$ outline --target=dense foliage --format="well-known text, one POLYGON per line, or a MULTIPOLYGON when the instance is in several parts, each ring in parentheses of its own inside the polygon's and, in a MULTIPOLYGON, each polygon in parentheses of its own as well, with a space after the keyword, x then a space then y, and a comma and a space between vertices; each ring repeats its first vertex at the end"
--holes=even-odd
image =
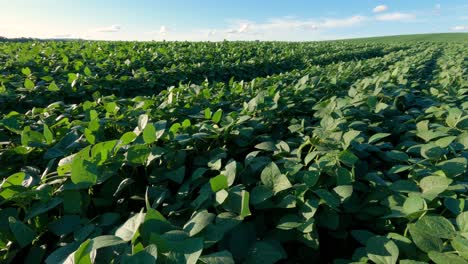
POLYGON ((464 42, 347 42, 287 43, 278 42, 162 43, 96 42, 52 42, 0 43, 0 178, 0 258, 2 263, 257 263, 468 263, 468 208, 465 204, 468 185, 467 161, 468 157, 468 44, 464 42))

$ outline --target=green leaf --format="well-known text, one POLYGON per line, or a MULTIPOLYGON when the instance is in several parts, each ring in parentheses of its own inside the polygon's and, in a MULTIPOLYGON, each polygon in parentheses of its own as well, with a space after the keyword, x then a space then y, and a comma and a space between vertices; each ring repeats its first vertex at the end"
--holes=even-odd
POLYGON ((251 214, 249 206, 250 195, 248 191, 243 190, 241 194, 241 203, 240 218, 242 219, 246 217, 246 216, 250 216, 251 214))
POLYGON ((448 111, 448 116, 447 114, 446 122, 449 127, 455 128, 458 122, 462 119, 463 113, 463 111, 457 108, 450 108, 448 111))
POLYGON ((48 224, 48 227, 51 232, 58 236, 62 236, 71 233, 76 230, 80 227, 80 223, 81 221, 79 215, 65 215, 60 218, 48 224))
POLYGON ((346 149, 350 146, 351 142, 360 134, 360 131, 352 130, 350 130, 345 133, 344 132, 343 139, 343 148, 346 149))
POLYGON ((158 255, 157 254, 157 248, 156 246, 151 244, 147 246, 144 250, 140 251, 135 254, 131 256, 124 256, 122 259, 121 263, 124 264, 152 264, 156 263, 158 255))
POLYGON ((92 73, 90 69, 86 66, 84 69, 84 74, 89 77, 90 75, 91 77, 92 73))
POLYGON ((144 141, 146 144, 150 144, 156 141, 157 138, 156 133, 156 129, 153 124, 149 123, 151 124, 147 124, 145 128, 143 130, 143 137, 144 141))
POLYGON ((25 79, 24 83, 24 87, 29 90, 30 90, 34 89, 35 85, 33 81, 29 79, 25 79))
POLYGON ((464 234, 464 236, 468 238, 468 212, 461 212, 456 218, 456 222, 459 229, 462 234, 464 234))
POLYGON ((215 216, 214 214, 207 212, 209 211, 204 210, 204 211, 197 212, 183 227, 185 232, 186 231, 189 235, 190 236, 194 236, 200 232, 204 229, 214 220, 215 216))
POLYGON ((312 170, 310 171, 302 171, 298 174, 302 176, 303 183, 304 182, 308 187, 312 187, 315 186, 318 181, 320 177, 320 171, 316 170, 312 170))
POLYGON ((251 194, 251 203, 254 205, 261 203, 268 199, 274 195, 273 191, 267 187, 263 185, 258 185, 253 188, 251 194))
POLYGON ((377 133, 373 135, 369 138, 368 143, 371 144, 378 142, 378 141, 391 135, 390 133, 377 133))
POLYGON ((82 183, 91 185, 96 183, 98 178, 99 171, 98 166, 94 160, 93 161, 90 151, 92 147, 88 146, 76 154, 73 159, 71 167, 71 179, 73 183, 78 184, 82 183))
POLYGON ((275 143, 270 141, 265 141, 267 142, 262 142, 256 145, 255 146, 256 149, 258 149, 266 151, 274 151, 276 150, 276 146, 275 143))
POLYGON ((60 91, 60 89, 55 82, 51 82, 48 86, 48 90, 53 92, 58 91, 60 91))
POLYGON ((151 151, 151 148, 146 145, 142 144, 132 145, 127 151, 126 156, 128 162, 134 165, 145 165, 149 155, 151 151))
POLYGON ((92 239, 93 244, 92 245, 92 250, 96 250, 102 248, 114 246, 122 244, 127 243, 126 241, 117 236, 111 235, 101 235, 103 236, 99 236, 92 239))
POLYGON ((411 215, 411 214, 419 212, 425 210, 427 207, 426 203, 424 199, 418 196, 409 196, 405 201, 403 205, 403 213, 405 213, 407 215, 411 215))
POLYGON ((59 205, 63 202, 63 199, 56 197, 55 197, 45 202, 39 202, 35 204, 30 208, 29 209, 26 215, 24 220, 27 221, 33 218, 34 217, 46 212, 54 208, 59 205))
POLYGON ((356 156, 351 152, 347 150, 343 150, 339 155, 339 160, 346 165, 351 167, 359 160, 357 156, 356 156))
POLYGON ((216 192, 223 189, 227 189, 228 187, 228 180, 226 176, 222 175, 218 175, 218 176, 211 178, 209 182, 210 182, 210 185, 213 192, 216 192))
POLYGON ((21 248, 23 248, 29 245, 36 238, 36 234, 33 229, 23 223, 19 221, 15 218, 13 217, 9 217, 8 220, 10 229, 13 234, 15 239, 18 243, 21 248))
POLYGON ((29 76, 31 74, 31 70, 27 67, 23 68, 22 69, 21 71, 24 75, 29 76))
POLYGON ((139 116, 138 121, 138 127, 140 131, 143 131, 146 126, 148 122, 149 117, 147 116, 149 115, 143 114, 139 116))
POLYGON ((46 141, 46 142, 48 145, 52 143, 54 139, 54 135, 53 134, 49 128, 45 123, 43 126, 43 135, 46 141))
POLYGON ((138 230, 145 217, 145 215, 142 211, 138 213, 129 218, 128 220, 115 231, 115 236, 119 237, 125 241, 130 241, 134 237, 138 230))
POLYGON ((458 236, 451 241, 451 243, 452 247, 457 251, 459 255, 460 255, 467 260, 468 260, 468 239, 458 236))
POLYGON ((463 157, 457 157, 459 158, 454 158, 449 160, 438 163, 436 166, 440 168, 447 176, 448 177, 452 178, 462 174, 466 172, 467 166, 467 159, 463 157))
POLYGON ((468 262, 465 260, 461 257, 457 255, 449 253, 442 253, 434 251, 430 252, 429 251, 428 257, 436 264, 465 264, 468 262))
POLYGON ((292 186, 287 177, 281 173, 277 165, 273 162, 271 162, 262 170, 261 175, 261 180, 263 184, 272 190, 274 194, 275 194, 281 191, 291 188, 292 186))
POLYGON ((437 197, 440 193, 444 192, 452 181, 451 179, 441 176, 427 176, 422 179, 419 183, 423 193, 423 197, 429 200, 432 200, 437 197))
POLYGON ((280 260, 286 258, 286 254, 284 250, 278 242, 274 241, 269 241, 265 240, 263 241, 259 241, 254 244, 249 250, 246 262, 246 264, 255 264, 259 263, 266 264, 272 264, 276 263, 280 260))
POLYGON ((212 113, 210 108, 206 108, 204 111, 204 115, 205 119, 211 119, 212 113))
POLYGON ((455 237, 455 229, 451 222, 445 218, 441 216, 433 216, 425 215, 416 222, 415 225, 418 230, 422 230, 432 236, 440 238, 444 238, 449 239, 455 237))
POLYGON ((385 237, 380 236, 376 236, 369 239, 366 244, 366 249, 368 258, 377 264, 396 264, 398 259, 399 254, 399 250, 396 244, 391 240, 385 237))
POLYGON ((9 199, 22 192, 27 190, 26 188, 22 186, 22 184, 26 177, 26 174, 23 172, 18 172, 6 178, 1 185, 0 193, 0 197, 4 198, 5 199, 9 199))
POLYGON ((282 217, 281 218, 278 222, 276 228, 284 230, 288 230, 297 228, 301 226, 303 221, 298 215, 290 214, 289 214, 282 217))
POLYGON ((212 121, 217 124, 218 123, 220 122, 222 115, 223 112, 222 109, 218 109, 213 115, 212 117, 212 121))
POLYGON ((337 195, 330 192, 324 189, 319 189, 314 191, 325 203, 326 204, 332 208, 336 208, 339 207, 340 203, 340 199, 337 195))
POLYGON ((366 245, 368 240, 373 237, 375 237, 375 234, 367 230, 352 230, 351 233, 352 237, 358 241, 363 245, 366 245))
POLYGON ((232 255, 229 251, 225 250, 222 251, 218 252, 217 252, 207 255, 201 256, 199 259, 200 262, 206 264, 235 264, 232 255))
POLYGON ((440 238, 433 236, 429 233, 426 230, 422 229, 414 224, 409 224, 408 227, 409 228, 409 232, 413 241, 418 248, 427 253, 433 251, 437 251, 441 252, 443 250, 444 246, 442 241, 440 238))
POLYGON ((93 244, 92 240, 90 240, 88 239, 80 245, 78 249, 72 254, 73 258, 73 263, 82 264, 91 264, 92 262, 90 254, 92 250, 92 246, 93 244))

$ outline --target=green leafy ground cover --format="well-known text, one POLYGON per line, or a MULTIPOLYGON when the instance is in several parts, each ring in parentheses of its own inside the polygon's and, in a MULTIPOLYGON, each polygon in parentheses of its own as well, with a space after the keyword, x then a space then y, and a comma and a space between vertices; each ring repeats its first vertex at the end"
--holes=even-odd
POLYGON ((465 204, 468 185, 468 103, 467 42, 441 41, 406 42, 396 39, 391 41, 289 43, 273 42, 171 43, 95 42, 48 42, 0 43, 0 178, 0 257, 2 263, 178 263, 204 264, 229 263, 468 263, 468 208, 465 204))

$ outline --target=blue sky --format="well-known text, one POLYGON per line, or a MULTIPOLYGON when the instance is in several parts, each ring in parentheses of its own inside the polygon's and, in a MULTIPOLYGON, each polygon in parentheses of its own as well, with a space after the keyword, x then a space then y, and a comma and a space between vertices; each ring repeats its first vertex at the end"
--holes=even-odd
POLYGON ((234 1, 212 0, 173 0, 169 1, 147 0, 122 0, 118 1, 98 0, 0 0, 0 36, 13 37, 37 37, 44 38, 65 37, 112 40, 224 40, 289 40, 293 41, 334 39, 386 35, 440 32, 468 32, 468 2, 460 0, 435 1, 431 0, 344 0, 340 1, 334 0, 321 1, 303 0, 280 1, 274 0, 238 0, 234 1))

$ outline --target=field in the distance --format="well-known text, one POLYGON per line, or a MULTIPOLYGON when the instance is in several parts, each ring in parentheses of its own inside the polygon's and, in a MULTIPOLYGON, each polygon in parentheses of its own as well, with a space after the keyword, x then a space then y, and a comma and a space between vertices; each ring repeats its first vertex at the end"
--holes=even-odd
POLYGON ((468 151, 468 34, 433 34, 318 42, 139 42, 61 41, 0 42, 0 251, 1 263, 248 263, 468 263, 467 165, 468 151))

